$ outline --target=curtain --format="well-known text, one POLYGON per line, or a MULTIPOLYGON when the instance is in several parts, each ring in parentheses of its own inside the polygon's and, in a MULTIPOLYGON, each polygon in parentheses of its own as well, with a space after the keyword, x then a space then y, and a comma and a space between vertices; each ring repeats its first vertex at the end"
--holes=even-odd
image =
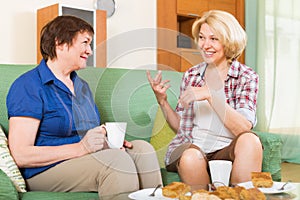
POLYGON ((300 163, 300 72, 300 14, 299 10, 300 6, 300 0, 259 0, 257 3, 257 26, 256 35, 257 39, 256 50, 256 70, 260 77, 260 81, 258 103, 257 111, 258 123, 255 130, 266 132, 278 133, 282 136, 283 142, 282 157, 283 161, 300 163))

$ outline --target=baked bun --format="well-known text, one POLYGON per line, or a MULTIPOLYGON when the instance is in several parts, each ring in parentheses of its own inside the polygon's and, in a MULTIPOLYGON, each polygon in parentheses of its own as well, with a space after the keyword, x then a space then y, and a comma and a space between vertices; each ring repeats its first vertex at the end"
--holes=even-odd
POLYGON ((249 188, 251 189, 243 190, 241 191, 240 195, 240 199, 247 200, 266 200, 266 196, 257 188, 249 188))
POLYGON ((203 193, 194 193, 191 198, 191 200, 220 200, 222 199, 217 196, 213 194, 203 193))
POLYGON ((179 198, 179 197, 181 194, 184 195, 191 190, 190 186, 184 183, 180 182, 173 182, 169 184, 162 188, 162 192, 163 196, 171 198, 179 198))
POLYGON ((238 199, 239 195, 237 191, 234 188, 226 186, 220 186, 218 187, 217 187, 216 191, 211 192, 211 194, 213 194, 221 198, 222 199, 238 199))
POLYGON ((273 186, 273 182, 272 177, 270 172, 251 172, 251 180, 254 187, 258 188, 260 187, 265 188, 269 188, 273 186))
POLYGON ((197 193, 208 193, 210 192, 204 189, 199 189, 197 190, 192 191, 192 194, 197 193))
POLYGON ((241 193, 243 190, 246 190, 246 188, 242 186, 236 186, 232 188, 236 193, 236 195, 237 193, 239 197, 241 193))
POLYGON ((193 196, 185 194, 180 194, 178 200, 191 200, 191 197, 193 196))

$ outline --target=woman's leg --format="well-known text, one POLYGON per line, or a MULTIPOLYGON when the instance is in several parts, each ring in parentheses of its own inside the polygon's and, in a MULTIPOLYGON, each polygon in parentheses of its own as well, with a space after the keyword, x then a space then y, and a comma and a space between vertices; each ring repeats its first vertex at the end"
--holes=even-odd
POLYGON ((182 181, 187 184, 192 186, 193 189, 198 189, 202 188, 206 189, 208 184, 210 183, 210 180, 209 175, 207 169, 207 162, 200 150, 199 150, 195 148, 189 148, 184 151, 178 163, 178 172, 182 181))
POLYGON ((207 186, 210 181, 209 176, 207 170, 207 162, 205 157, 204 159, 204 155, 199 148, 191 143, 184 143, 179 146, 171 153, 170 158, 170 164, 166 166, 166 170, 173 172, 178 172, 180 177, 183 182, 193 186, 192 189, 207 189, 207 186))
POLYGON ((135 191, 139 189, 139 183, 135 165, 130 156, 124 151, 116 149, 108 149, 91 154, 78 158, 65 161, 49 169, 44 172, 26 180, 29 190, 38 191, 59 191, 68 192, 91 191, 98 192, 100 196, 115 194, 126 192, 135 191))
POLYGON ((140 185, 140 189, 145 188, 150 188, 155 187, 159 184, 162 184, 162 179, 161 175, 160 168, 155 150, 151 144, 145 141, 141 140, 135 140, 130 142, 134 145, 132 149, 127 149, 128 154, 130 155, 135 163, 135 165, 137 169, 139 180, 140 185))
POLYGON ((234 152, 234 159, 232 171, 231 176, 231 183, 237 183, 249 181, 251 180, 251 172, 257 171, 257 172, 262 170, 263 149, 260 140, 258 136, 250 132, 249 133, 245 133, 238 137, 238 138, 235 145, 234 152))

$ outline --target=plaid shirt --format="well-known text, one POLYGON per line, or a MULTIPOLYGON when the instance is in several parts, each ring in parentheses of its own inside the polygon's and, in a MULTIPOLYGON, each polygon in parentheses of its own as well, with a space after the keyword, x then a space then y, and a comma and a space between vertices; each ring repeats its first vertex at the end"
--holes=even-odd
MULTIPOLYGON (((230 67, 228 71, 227 78, 225 81, 224 88, 227 103, 233 108, 242 114, 255 126, 256 122, 256 104, 258 92, 258 76, 254 70, 242 64, 235 60, 230 67)), ((194 126, 193 122, 194 114, 193 102, 188 109, 184 109, 180 104, 177 104, 176 110, 181 116, 180 125, 176 135, 173 139, 169 145, 165 160, 167 165, 169 164, 169 159, 171 154, 174 149, 184 143, 192 143, 192 131, 194 126)), ((200 87, 205 84, 204 75, 207 64, 203 62, 189 69, 183 76, 181 85, 180 90, 180 96, 188 86, 200 87)))

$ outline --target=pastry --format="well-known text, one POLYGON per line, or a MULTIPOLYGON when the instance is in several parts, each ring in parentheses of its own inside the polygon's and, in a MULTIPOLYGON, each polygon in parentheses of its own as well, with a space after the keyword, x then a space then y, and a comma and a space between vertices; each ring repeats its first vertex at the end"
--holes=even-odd
POLYGON ((269 188, 273 186, 273 181, 271 175, 271 173, 269 172, 251 172, 251 179, 253 186, 258 188, 261 187, 265 188, 269 188))
POLYGON ((211 194, 214 194, 222 199, 238 199, 239 195, 236 190, 231 187, 224 186, 221 186, 217 187, 216 191, 211 192, 211 194))
POLYGON ((190 186, 184 183, 180 182, 173 182, 169 184, 162 188, 162 192, 163 196, 171 198, 179 198, 180 194, 184 195, 191 190, 190 186))
POLYGON ((253 188, 247 189, 245 187, 239 186, 232 187, 224 186, 220 186, 214 191, 209 191, 202 189, 196 190, 191 192, 191 187, 188 185, 184 183, 180 182, 172 182, 172 183, 162 188, 162 192, 163 196, 171 198, 177 198, 180 200, 266 200, 266 196, 257 188, 253 188))
POLYGON ((210 192, 204 189, 199 189, 197 190, 192 191, 192 194, 197 193, 208 193, 210 192))
POLYGON ((191 195, 181 194, 180 194, 178 199, 181 200, 191 200, 192 195, 191 197, 191 195))
POLYGON ((212 194, 204 193, 200 193, 196 192, 198 193, 194 193, 191 198, 191 200, 220 200, 222 199, 217 196, 212 194))
POLYGON ((240 199, 243 200, 266 200, 266 197, 259 189, 255 188, 249 188, 251 189, 243 190, 241 191, 240 195, 240 199))

